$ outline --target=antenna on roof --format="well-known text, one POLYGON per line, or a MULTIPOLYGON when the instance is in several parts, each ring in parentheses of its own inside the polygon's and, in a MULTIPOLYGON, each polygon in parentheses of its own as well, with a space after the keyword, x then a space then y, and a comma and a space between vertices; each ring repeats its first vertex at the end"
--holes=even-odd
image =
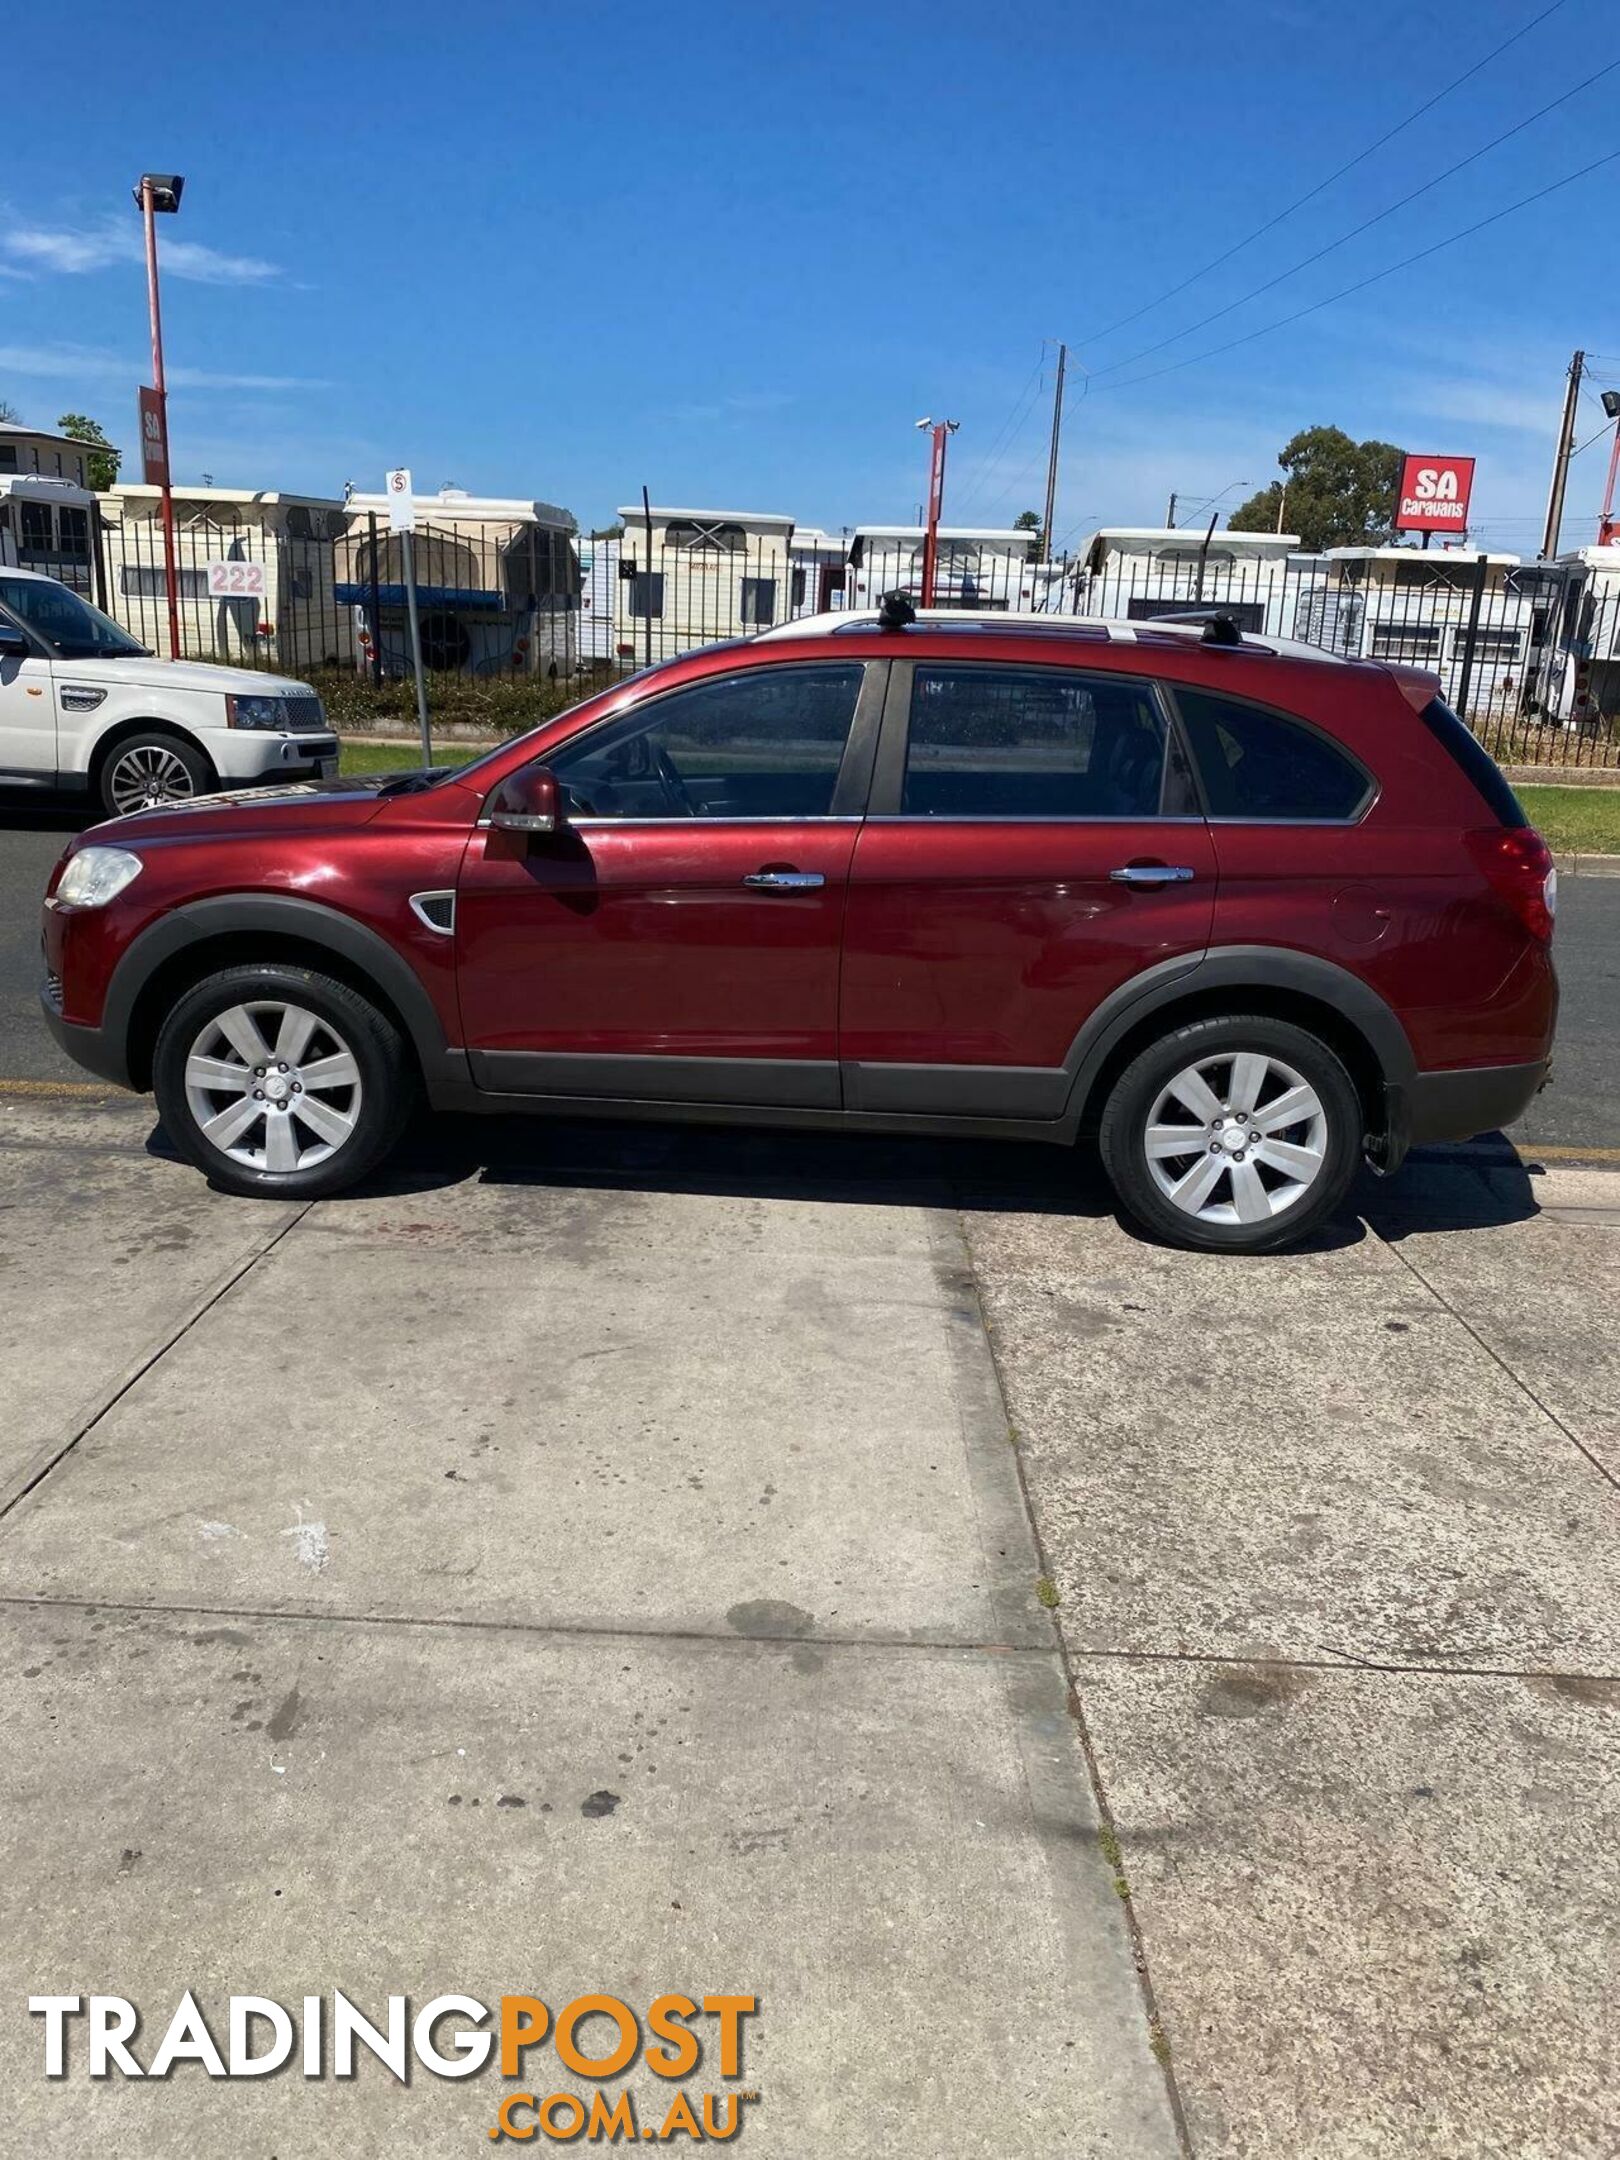
POLYGON ((908 595, 896 589, 882 596, 878 609, 878 622, 881 629, 893 631, 903 630, 916 621, 916 609, 908 595))
POLYGON ((1243 642, 1242 633, 1235 619, 1228 613, 1216 612, 1211 614, 1205 624, 1201 639, 1202 643, 1227 647, 1240 646, 1243 642))

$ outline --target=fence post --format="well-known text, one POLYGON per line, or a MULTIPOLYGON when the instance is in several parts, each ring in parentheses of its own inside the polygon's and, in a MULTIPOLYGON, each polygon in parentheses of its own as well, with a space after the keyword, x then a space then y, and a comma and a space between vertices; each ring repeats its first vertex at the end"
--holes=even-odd
POLYGON ((93 589, 96 605, 105 613, 110 615, 112 611, 108 604, 109 586, 105 556, 105 530, 99 498, 92 498, 90 515, 92 550, 93 589))
POLYGON ((367 512, 370 601, 371 674, 374 687, 380 688, 382 681, 382 660, 380 638, 380 588, 377 551, 377 520, 375 512, 367 512))
POLYGON ((1478 632, 1487 575, 1486 553, 1481 549, 1476 563, 1476 578, 1464 635, 1463 652, 1458 682, 1457 703, 1459 717, 1471 725, 1469 709, 1478 632))

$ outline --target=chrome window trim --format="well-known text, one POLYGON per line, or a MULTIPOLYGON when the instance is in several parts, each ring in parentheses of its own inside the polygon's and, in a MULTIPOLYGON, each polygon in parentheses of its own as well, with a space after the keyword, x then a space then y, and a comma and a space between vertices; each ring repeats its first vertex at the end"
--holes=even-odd
POLYGON ((1027 815, 896 813, 880 813, 867 817, 866 823, 937 828, 950 825, 1119 826, 1201 826, 1210 822, 1197 813, 1133 815, 1027 815))

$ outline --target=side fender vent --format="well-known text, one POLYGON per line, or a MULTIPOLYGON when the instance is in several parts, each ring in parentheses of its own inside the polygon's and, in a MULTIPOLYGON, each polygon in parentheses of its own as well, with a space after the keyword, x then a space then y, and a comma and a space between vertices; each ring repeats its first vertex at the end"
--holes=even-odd
POLYGON ((427 928, 444 935, 454 935, 456 896, 454 890, 434 890, 411 895, 409 901, 410 909, 427 928))

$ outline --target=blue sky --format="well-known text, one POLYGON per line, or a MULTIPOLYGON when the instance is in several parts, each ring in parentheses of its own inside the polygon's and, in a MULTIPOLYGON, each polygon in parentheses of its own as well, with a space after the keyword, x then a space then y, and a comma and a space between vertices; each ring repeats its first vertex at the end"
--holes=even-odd
MULTIPOLYGON (((1458 172, 1468 155, 1620 56, 1613 0, 1570 0, 1384 148, 1178 296, 1111 330, 1313 187, 1543 9, 1548 0, 1362 0, 1350 16, 1310 0, 1161 0, 1157 6, 866 6, 502 4, 151 10, 80 0, 66 70, 59 14, 21 9, 6 30, 8 156, 0 166, 0 393, 36 421, 85 408, 127 445, 147 355, 134 179, 144 166, 187 174, 183 212, 161 223, 174 468, 181 478, 339 493, 409 462, 419 485, 548 498, 596 524, 649 483, 655 500, 781 510, 829 526, 910 518, 923 490, 922 414, 955 418, 947 519, 999 523, 1041 500, 1054 341, 1074 351, 1057 531, 1161 519, 1169 490, 1230 505, 1274 476, 1276 450, 1298 426, 1327 421, 1416 450, 1477 455, 1476 533, 1534 552, 1563 372, 1577 343, 1620 384, 1620 162, 1359 293, 1229 352, 1153 374, 1335 293, 1620 146, 1620 70, 1458 172), (1432 179, 1422 197, 1220 320, 1133 362, 1432 179), (67 101, 28 94, 32 81, 75 84, 67 101)), ((1604 479, 1601 442, 1575 464, 1566 537, 1586 537, 1604 479)), ((1603 425, 1593 383, 1579 440, 1603 425)))

